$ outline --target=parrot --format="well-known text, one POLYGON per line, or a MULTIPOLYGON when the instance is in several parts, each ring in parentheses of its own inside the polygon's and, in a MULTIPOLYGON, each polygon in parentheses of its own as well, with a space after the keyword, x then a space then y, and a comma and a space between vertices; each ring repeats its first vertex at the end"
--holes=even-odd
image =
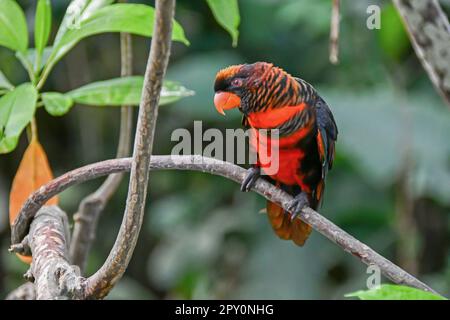
POLYGON ((312 85, 302 79, 292 76, 281 68, 267 62, 256 62, 252 64, 233 65, 218 71, 214 83, 214 106, 219 113, 225 115, 224 111, 236 108, 243 114, 242 121, 244 128, 251 130, 250 146, 256 150, 257 160, 247 171, 241 186, 241 191, 248 192, 259 178, 263 177, 292 196, 293 200, 289 203, 288 212, 273 202, 267 201, 266 210, 272 229, 279 238, 292 241, 302 247, 312 231, 311 226, 299 219, 295 219, 306 206, 316 210, 322 201, 327 173, 332 167, 335 155, 335 145, 338 133, 336 122, 330 108, 312 85), (278 128, 278 136, 266 135, 266 145, 277 142, 278 150, 278 171, 265 174, 268 162, 263 163, 258 142, 261 137, 260 129, 272 130, 278 128))

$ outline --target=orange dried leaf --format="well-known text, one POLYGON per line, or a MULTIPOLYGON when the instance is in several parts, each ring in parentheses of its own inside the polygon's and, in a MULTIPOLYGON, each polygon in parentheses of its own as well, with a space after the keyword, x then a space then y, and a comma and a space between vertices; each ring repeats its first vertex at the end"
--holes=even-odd
MULTIPOLYGON (((10 193, 9 214, 9 219, 11 226, 19 213, 21 208, 29 196, 40 187, 53 179, 53 174, 49 165, 46 154, 40 143, 35 139, 33 139, 26 150, 20 164, 13 181, 10 193)), ((56 205, 59 199, 55 196, 48 201, 45 205, 56 205)), ((21 260, 27 263, 31 263, 31 257, 29 257, 18 255, 21 260)))

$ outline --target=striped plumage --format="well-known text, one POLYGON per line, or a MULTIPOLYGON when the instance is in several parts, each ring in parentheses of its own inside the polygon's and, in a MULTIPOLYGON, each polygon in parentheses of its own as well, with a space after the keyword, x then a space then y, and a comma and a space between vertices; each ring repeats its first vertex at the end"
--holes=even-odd
MULTIPOLYGON (((311 85, 302 79, 293 77, 280 68, 264 62, 259 62, 252 64, 246 64, 229 67, 218 72, 214 86, 216 107, 222 114, 224 109, 230 109, 236 107, 243 113, 243 124, 253 130, 256 137, 251 143, 254 148, 258 149, 259 134, 257 129, 278 129, 279 135, 279 169, 277 173, 270 175, 270 179, 277 185, 295 197, 299 201, 304 197, 313 209, 317 208, 323 196, 324 185, 327 172, 331 168, 334 156, 334 145, 337 138, 337 128, 332 114, 328 106, 311 85)), ((311 230, 308 225, 297 219, 291 220, 281 207, 268 201, 267 210, 273 229, 280 238, 293 240, 297 245, 303 245, 311 230)), ((264 170, 263 160, 256 164, 264 170)), ((272 143, 269 137, 268 144, 272 143)), ((260 157, 263 153, 257 152, 260 157)))

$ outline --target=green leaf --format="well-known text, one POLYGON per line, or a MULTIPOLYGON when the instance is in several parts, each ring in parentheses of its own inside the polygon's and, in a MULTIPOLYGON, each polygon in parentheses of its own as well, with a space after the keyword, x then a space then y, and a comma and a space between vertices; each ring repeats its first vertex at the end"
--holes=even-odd
POLYGON ((172 103, 177 101, 184 97, 186 97, 194 95, 196 93, 192 90, 190 90, 181 85, 177 82, 169 81, 164 81, 160 97, 159 105, 164 105, 172 103))
MULTIPOLYGON (((129 77, 123 77, 104 81, 94 82, 69 92, 65 94, 75 101, 75 102, 87 105, 102 106, 139 105, 140 101, 144 78, 141 76, 133 76, 129 77)), ((184 97, 194 95, 193 91, 189 90, 177 83, 169 81, 164 81, 160 99, 160 105, 171 103, 184 97)))
POLYGON ((53 116, 61 116, 67 113, 73 105, 74 101, 69 96, 56 92, 46 92, 41 95, 44 106, 46 111, 53 116))
POLYGON ((37 5, 35 21, 35 28, 34 32, 35 40, 35 47, 37 51, 39 59, 48 41, 51 29, 52 17, 52 13, 51 4, 50 0, 38 0, 37 5))
POLYGON ((90 17, 93 13, 102 8, 112 4, 115 0, 90 0, 88 4, 83 11, 80 17, 81 20, 84 20, 90 17))
POLYGON ((351 293, 345 295, 345 297, 357 297, 362 300, 448 300, 441 296, 428 292, 414 288, 398 285, 394 285, 384 284, 375 288, 367 290, 363 290, 351 293))
POLYGON ((13 89, 14 86, 13 86, 1 71, 0 72, 0 88, 11 89, 13 89))
MULTIPOLYGON (((72 25, 68 24, 64 33, 55 41, 52 53, 45 68, 44 73, 48 73, 51 68, 72 48, 81 40, 87 37, 97 34, 111 32, 126 32, 148 37, 153 34, 154 14, 154 9, 146 5, 138 4, 113 4, 96 10, 85 18, 82 16, 72 25)), ((184 34, 182 27, 175 21, 174 23, 172 37, 173 40, 182 42, 187 45, 189 43, 184 34)))
POLYGON ((0 0, 0 45, 6 47, 15 51, 25 52, 28 46, 28 37, 27 26, 25 16, 22 10, 18 4, 13 0, 0 0))
POLYGON ((66 32, 69 29, 73 28, 77 28, 82 19, 88 18, 94 12, 99 9, 112 3, 115 0, 74 0, 70 2, 57 33, 55 40, 56 44, 66 32))
POLYGON ((21 133, 28 123, 31 121, 35 111, 37 98, 37 91, 33 85, 29 83, 26 83, 19 86, 12 91, 0 98, 0 154, 11 152, 16 146, 21 133))
POLYGON ((238 28, 240 21, 240 17, 238 4, 237 0, 206 0, 216 20, 225 30, 229 32, 232 38, 232 44, 234 47, 237 46, 238 38, 239 33, 238 28))

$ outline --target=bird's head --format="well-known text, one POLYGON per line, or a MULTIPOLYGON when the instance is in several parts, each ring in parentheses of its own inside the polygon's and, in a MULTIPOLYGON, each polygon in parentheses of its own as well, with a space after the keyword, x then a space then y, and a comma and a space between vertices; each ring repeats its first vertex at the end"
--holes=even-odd
POLYGON ((213 101, 218 112, 224 115, 224 110, 227 110, 240 107, 242 98, 250 93, 255 92, 261 85, 269 71, 273 68, 272 64, 264 62, 258 62, 251 64, 233 65, 221 70, 217 73, 214 85, 215 96, 213 101))

